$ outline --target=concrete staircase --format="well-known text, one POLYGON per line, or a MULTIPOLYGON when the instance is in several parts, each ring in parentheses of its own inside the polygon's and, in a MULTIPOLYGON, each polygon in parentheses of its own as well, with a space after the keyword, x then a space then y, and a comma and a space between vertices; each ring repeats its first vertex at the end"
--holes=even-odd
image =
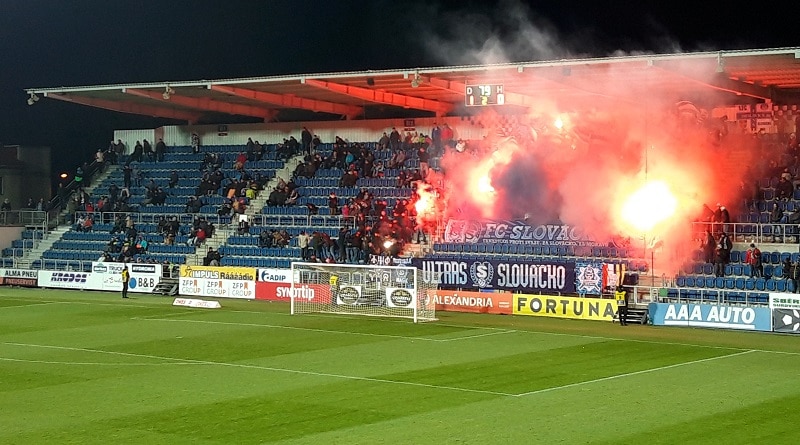
POLYGON ((32 249, 26 251, 24 255, 15 260, 15 268, 30 268, 33 262, 33 261, 41 259, 42 255, 46 250, 50 249, 55 242, 61 239, 66 232, 72 228, 68 225, 61 225, 48 232, 43 239, 36 244, 32 249))

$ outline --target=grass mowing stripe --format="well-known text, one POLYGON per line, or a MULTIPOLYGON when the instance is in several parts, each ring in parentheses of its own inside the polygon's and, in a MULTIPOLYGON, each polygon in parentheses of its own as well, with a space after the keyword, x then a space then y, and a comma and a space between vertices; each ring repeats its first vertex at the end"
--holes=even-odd
POLYGON ((281 329, 296 330, 332 334, 338 334, 355 335, 387 338, 432 341, 444 341, 442 340, 434 339, 423 337, 403 336, 388 334, 365 333, 361 332, 343 331, 301 327, 280 325, 275 325, 255 323, 231 322, 214 321, 206 320, 174 319, 164 318, 143 318, 133 317, 131 318, 136 320, 151 321, 176 322, 213 324, 234 326, 251 327, 259 327, 273 329, 281 329))
POLYGON ((129 353, 86 348, 49 345, 30 344, 9 342, 3 342, 7 345, 77 351, 126 356, 166 360, 191 364, 210 365, 288 373, 307 375, 312 376, 380 383, 403 385, 446 390, 500 396, 514 396, 514 394, 495 391, 465 388, 441 385, 367 377, 284 368, 238 363, 234 363, 189 359, 142 354, 129 353))
POLYGON ((51 302, 34 303, 15 305, 6 306, 0 305, 0 309, 21 308, 31 307, 38 306, 43 306, 57 304, 65 304, 65 302, 55 301, 49 301, 51 302))
POLYGON ((4 361, 37 364, 60 365, 100 366, 152 366, 175 365, 196 365, 192 363, 175 362, 165 363, 119 363, 97 362, 79 362, 57 361, 38 360, 28 359, 20 359, 4 357, 0 357, 0 361, 4 361))
POLYGON ((522 397, 564 389, 606 381, 664 370, 674 368, 700 363, 738 356, 761 351, 751 350, 747 350, 740 352, 719 356, 695 360, 648 369, 636 371, 585 381, 564 385, 531 391, 513 395, 516 397, 522 397))
POLYGON ((418 340, 436 342, 448 342, 509 333, 516 332, 512 330, 497 331, 447 339, 439 339, 416 336, 407 336, 346 331, 332 330, 292 326, 237 322, 229 322, 205 320, 199 320, 168 318, 138 317, 131 317, 135 320, 171 322, 202 323, 249 327, 260 327, 274 329, 280 329, 297 330, 322 333, 353 335, 398 339, 418 340))

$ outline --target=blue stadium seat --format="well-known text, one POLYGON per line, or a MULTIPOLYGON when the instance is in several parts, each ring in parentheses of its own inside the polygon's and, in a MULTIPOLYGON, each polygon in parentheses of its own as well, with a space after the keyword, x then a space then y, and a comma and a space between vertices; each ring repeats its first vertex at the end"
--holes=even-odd
POLYGON ((775 282, 776 286, 776 290, 779 292, 786 292, 788 287, 788 283, 787 280, 778 280, 775 282))
POLYGON ((676 280, 676 285, 679 287, 686 287, 686 278, 683 276, 678 276, 676 280))
POLYGON ((760 291, 764 291, 766 288, 766 280, 763 278, 757 278, 755 281, 755 286, 756 290, 760 291))
POLYGON ((744 290, 745 288, 745 279, 743 278, 736 278, 735 281, 735 288, 739 290, 744 290))
POLYGON ((734 263, 738 263, 742 261, 741 252, 737 250, 732 250, 730 254, 730 261, 734 263))
POLYGON ((766 282, 766 290, 773 292, 777 289, 776 280, 772 279, 767 279, 766 282))
POLYGON ((735 287, 735 279, 733 278, 725 278, 724 281, 724 287, 727 289, 734 289, 735 287))

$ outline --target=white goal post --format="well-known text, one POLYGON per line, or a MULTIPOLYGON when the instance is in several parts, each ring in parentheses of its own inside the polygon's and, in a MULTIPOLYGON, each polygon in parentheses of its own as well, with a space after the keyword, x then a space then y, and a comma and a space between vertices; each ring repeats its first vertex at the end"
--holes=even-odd
POLYGON ((437 287, 438 280, 428 280, 435 282, 427 284, 422 280, 422 271, 413 267, 292 262, 291 267, 291 314, 316 313, 328 313, 409 318, 417 322, 436 320, 433 294, 437 287))

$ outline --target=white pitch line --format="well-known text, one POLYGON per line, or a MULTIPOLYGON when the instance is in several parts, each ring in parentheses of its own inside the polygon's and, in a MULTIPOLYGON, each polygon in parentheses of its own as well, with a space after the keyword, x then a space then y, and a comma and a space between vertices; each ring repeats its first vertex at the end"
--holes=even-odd
POLYGON ((0 306, 0 310, 4 309, 28 307, 41 306, 56 304, 63 304, 63 302, 55 301, 49 301, 51 302, 35 303, 18 305, 6 306, 0 306))
POLYGON ((278 372, 341 379, 410 386, 453 391, 499 396, 514 397, 514 394, 485 390, 446 386, 404 381, 329 373, 301 370, 244 364, 188 359, 111 351, 86 348, 5 342, 3 344, 28 347, 87 352, 145 358, 175 361, 180 363, 210 365, 278 372))
POLYGON ((38 364, 61 365, 101 366, 163 366, 167 365, 171 366, 180 365, 200 365, 193 363, 174 362, 162 363, 118 363, 96 362, 79 362, 57 361, 36 360, 26 359, 20 359, 4 357, 0 357, 0 361, 5 361, 27 363, 38 364))
POLYGON ((280 329, 297 330, 313 332, 337 334, 389 338, 411 340, 419 340, 437 342, 448 341, 444 340, 424 337, 405 336, 386 334, 367 333, 347 331, 328 330, 316 328, 312 328, 254 323, 228 322, 204 320, 177 319, 163 318, 148 318, 132 317, 132 319, 146 321, 178 322, 193 323, 213 324, 237 326, 256 327, 260 327, 274 329, 280 329))
POLYGON ((465 336, 457 337, 446 339, 435 340, 435 341, 446 342, 457 341, 478 338, 496 335, 512 333, 517 333, 513 330, 505 330, 503 331, 496 331, 485 333, 465 336))
POLYGON ((553 387, 546 388, 513 395, 516 397, 521 397, 549 392, 606 381, 637 375, 649 373, 700 363, 743 355, 760 351, 754 350, 746 350, 740 352, 719 356, 701 359, 653 368, 637 371, 615 375, 591 380, 579 382, 553 387))

